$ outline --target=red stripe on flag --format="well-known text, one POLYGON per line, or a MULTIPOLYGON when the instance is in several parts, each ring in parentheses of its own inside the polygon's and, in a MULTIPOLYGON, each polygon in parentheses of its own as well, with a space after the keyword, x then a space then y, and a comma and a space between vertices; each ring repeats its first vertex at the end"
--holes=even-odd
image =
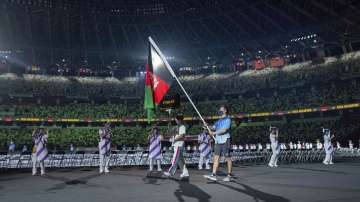
POLYGON ((151 72, 148 64, 146 64, 146 72, 145 85, 147 86, 151 86, 152 85, 152 81, 151 76, 152 76, 152 72, 151 72))
POLYGON ((165 81, 160 78, 160 76, 154 75, 153 78, 153 84, 154 102, 159 105, 165 95, 169 89, 170 87, 165 81))

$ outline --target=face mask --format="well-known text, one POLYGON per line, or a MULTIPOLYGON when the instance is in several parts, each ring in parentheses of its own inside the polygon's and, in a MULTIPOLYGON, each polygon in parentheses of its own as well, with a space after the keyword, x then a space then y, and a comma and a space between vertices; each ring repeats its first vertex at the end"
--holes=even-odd
POLYGON ((224 114, 224 112, 222 111, 218 111, 217 114, 219 116, 223 116, 224 114))

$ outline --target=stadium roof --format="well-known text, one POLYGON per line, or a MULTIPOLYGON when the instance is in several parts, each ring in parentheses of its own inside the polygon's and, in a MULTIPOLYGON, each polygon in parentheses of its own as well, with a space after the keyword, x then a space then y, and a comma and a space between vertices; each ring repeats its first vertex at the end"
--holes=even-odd
POLYGON ((235 58, 241 53, 252 56, 259 53, 266 54, 277 52, 300 51, 317 45, 341 48, 342 44, 350 42, 358 42, 360 37, 360 1, 353 0, 204 0, 58 0, 6 0, 0 2, 0 24, 5 25, 0 28, 0 50, 9 49, 20 49, 31 53, 28 59, 34 63, 46 60, 50 63, 66 58, 75 62, 83 60, 112 61, 120 61, 125 64, 129 60, 145 59, 147 38, 150 34, 169 55, 183 62, 200 61, 206 58, 212 58, 218 61, 235 58))

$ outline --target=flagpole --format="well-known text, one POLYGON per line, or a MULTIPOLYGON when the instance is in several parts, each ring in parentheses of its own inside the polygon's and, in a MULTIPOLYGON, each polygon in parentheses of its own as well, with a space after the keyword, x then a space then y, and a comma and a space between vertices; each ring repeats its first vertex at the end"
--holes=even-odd
MULTIPOLYGON (((178 78, 177 77, 175 73, 168 62, 167 61, 165 57, 162 53, 161 51, 151 37, 149 37, 149 41, 158 53, 164 62, 165 64, 165 66, 170 73, 175 79, 186 96, 190 102, 192 106, 195 110, 203 123, 206 127, 209 132, 210 132, 210 129, 205 121, 197 108, 190 97, 185 89, 182 85, 178 78)), ((213 135, 212 137, 215 139, 213 135)))

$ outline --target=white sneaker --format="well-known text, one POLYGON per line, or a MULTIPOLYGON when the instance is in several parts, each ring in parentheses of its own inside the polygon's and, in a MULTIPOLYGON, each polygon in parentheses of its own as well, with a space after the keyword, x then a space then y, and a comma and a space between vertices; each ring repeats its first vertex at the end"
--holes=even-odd
POLYGON ((99 172, 99 174, 102 174, 103 173, 103 169, 100 169, 99 172))
POLYGON ((331 162, 328 164, 332 165, 335 163, 331 162))
POLYGON ((328 165, 329 163, 325 161, 323 161, 323 164, 328 165))
POLYGON ((183 173, 180 175, 180 178, 188 178, 189 177, 189 173, 187 172, 183 173))
POLYGON ((206 165, 206 170, 210 170, 211 169, 210 165, 206 165))
POLYGON ((270 167, 274 167, 274 165, 270 163, 267 165, 270 167))
POLYGON ((217 181, 216 175, 210 174, 212 175, 204 175, 204 179, 205 178, 212 181, 217 181))
POLYGON ((172 177, 172 176, 169 172, 165 172, 162 174, 166 177, 172 177))
POLYGON ((45 175, 45 171, 41 171, 41 176, 45 175))
POLYGON ((227 175, 224 179, 223 177, 223 181, 226 182, 230 182, 232 178, 230 175, 227 175))
POLYGON ((160 168, 156 170, 159 172, 162 172, 162 169, 160 168))
POLYGON ((37 169, 32 169, 32 174, 33 176, 37 174, 37 169))
POLYGON ((203 170, 203 168, 202 167, 198 167, 198 170, 203 170))
POLYGON ((276 165, 275 163, 274 167, 278 167, 277 163, 276 165))
POLYGON ((105 168, 104 171, 105 173, 109 173, 110 172, 108 168, 105 168))

